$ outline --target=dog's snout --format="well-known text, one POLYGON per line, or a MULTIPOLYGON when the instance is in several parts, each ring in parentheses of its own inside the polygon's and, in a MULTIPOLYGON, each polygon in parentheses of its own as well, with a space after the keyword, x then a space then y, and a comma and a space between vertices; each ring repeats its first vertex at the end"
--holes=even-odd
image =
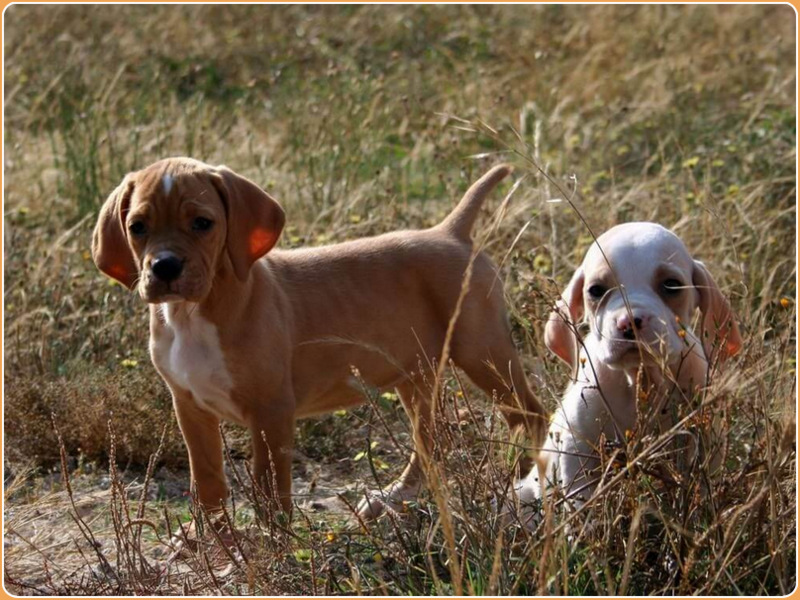
POLYGON ((151 264, 151 271, 160 281, 169 282, 176 280, 181 275, 183 268, 183 260, 172 254, 166 254, 155 257, 151 264))
POLYGON ((648 320, 648 317, 641 315, 631 315, 626 312, 617 319, 617 329, 622 332, 623 338, 627 340, 635 340, 635 331, 641 331, 645 326, 648 320))

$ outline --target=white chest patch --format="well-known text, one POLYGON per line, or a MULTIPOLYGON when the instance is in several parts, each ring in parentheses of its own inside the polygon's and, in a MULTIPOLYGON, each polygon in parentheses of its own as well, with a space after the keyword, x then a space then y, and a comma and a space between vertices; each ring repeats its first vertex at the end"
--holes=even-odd
POLYGON ((191 392, 196 403, 202 408, 211 412, 219 417, 239 423, 243 421, 241 412, 231 399, 231 393, 233 382, 225 363, 216 327, 194 311, 179 316, 175 315, 172 305, 167 304, 160 307, 168 330, 167 335, 155 342, 152 349, 153 358, 159 368, 165 373, 180 387, 191 392))

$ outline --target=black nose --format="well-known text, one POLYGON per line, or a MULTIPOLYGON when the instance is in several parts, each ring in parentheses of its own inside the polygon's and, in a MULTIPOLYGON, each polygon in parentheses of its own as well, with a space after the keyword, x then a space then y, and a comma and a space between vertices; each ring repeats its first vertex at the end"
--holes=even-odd
POLYGON ((151 271, 158 279, 165 282, 169 282, 173 281, 179 277, 182 271, 183 265, 183 261, 173 255, 169 255, 154 259, 151 264, 151 271))

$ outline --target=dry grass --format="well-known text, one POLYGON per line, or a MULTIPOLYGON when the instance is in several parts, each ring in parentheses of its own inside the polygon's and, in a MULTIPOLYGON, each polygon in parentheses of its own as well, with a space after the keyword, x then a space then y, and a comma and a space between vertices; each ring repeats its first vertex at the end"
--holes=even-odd
POLYGON ((796 511, 794 428, 796 381, 794 17, 786 6, 419 6, 14 6, 6 11, 5 253, 5 580, 12 592, 38 594, 178 594, 182 593, 339 594, 563 593, 568 594, 783 594, 795 587, 796 511), (290 522, 278 515, 268 526, 252 518, 256 496, 242 461, 243 433, 228 428, 238 541, 233 559, 211 548, 169 561, 168 533, 189 516, 184 453, 166 391, 147 360, 146 312, 138 300, 100 276, 88 256, 90 230, 99 204, 127 170, 176 153, 227 164, 264 185, 288 210, 283 246, 313 245, 437 222, 476 175, 499 156, 516 164, 523 181, 487 248, 503 270, 515 337, 532 380, 552 407, 568 376, 542 345, 542 318, 592 238, 562 195, 567 194, 594 234, 627 220, 656 220, 677 231, 727 292, 743 324, 745 350, 702 396, 676 408, 694 434, 705 435, 703 416, 710 408, 727 422, 724 468, 714 474, 697 464, 688 477, 675 473, 673 457, 644 433, 628 440, 608 489, 583 514, 566 514, 557 506, 535 533, 497 519, 491 504, 507 497, 514 452, 493 409, 449 372, 439 388, 445 410, 439 420, 445 494, 425 495, 406 514, 362 528, 347 510, 365 487, 387 481, 402 468, 410 444, 406 421, 391 398, 374 398, 368 407, 300 424, 294 476, 299 507, 290 522))

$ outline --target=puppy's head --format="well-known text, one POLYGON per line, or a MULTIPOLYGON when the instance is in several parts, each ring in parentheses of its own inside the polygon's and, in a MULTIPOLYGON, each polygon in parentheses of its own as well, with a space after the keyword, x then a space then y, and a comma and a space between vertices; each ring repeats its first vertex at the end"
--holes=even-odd
POLYGON ((637 367, 642 359, 674 364, 689 351, 695 351, 710 359, 713 355, 724 359, 736 353, 741 345, 741 338, 729 304, 701 262, 693 260, 682 241, 670 231, 655 223, 628 223, 613 228, 601 236, 589 250, 580 268, 576 271, 557 306, 558 313, 551 316, 546 329, 546 343, 552 351, 573 366, 576 360, 573 339, 575 324, 585 317, 596 353, 595 358, 610 368, 625 369, 637 367), (698 307, 702 314, 699 339, 690 330, 693 314, 698 307))
POLYGON ((92 253, 98 268, 130 289, 136 289, 145 301, 155 303, 186 300, 198 303, 207 296, 220 269, 230 268, 240 280, 247 280, 251 265, 274 246, 282 230, 285 217, 279 204, 255 184, 224 167, 213 167, 188 158, 173 158, 160 161, 138 172, 130 173, 108 198, 102 208, 94 231, 92 253))

